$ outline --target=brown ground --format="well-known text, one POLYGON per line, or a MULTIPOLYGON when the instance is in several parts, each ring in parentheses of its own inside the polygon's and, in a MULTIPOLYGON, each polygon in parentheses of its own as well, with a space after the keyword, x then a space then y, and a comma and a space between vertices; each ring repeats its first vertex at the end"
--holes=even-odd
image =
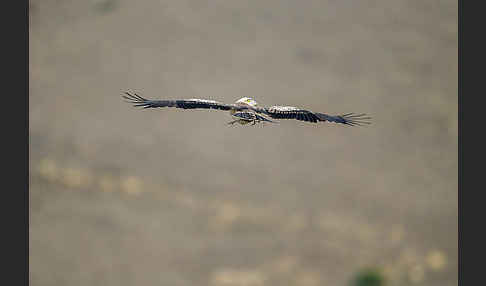
POLYGON ((457 192, 458 188, 457 129, 457 1, 400 0, 396 1, 269 1, 201 0, 157 1, 100 0, 82 1, 30 0, 30 285, 171 285, 247 285, 346 285, 351 277, 365 266, 379 267, 392 285, 457 285, 457 192), (132 90, 150 98, 205 98, 231 102, 248 95, 264 105, 293 105, 328 113, 366 112, 373 116, 373 125, 363 128, 285 121, 273 126, 227 127, 230 116, 221 111, 138 110, 120 100, 121 91, 132 90))

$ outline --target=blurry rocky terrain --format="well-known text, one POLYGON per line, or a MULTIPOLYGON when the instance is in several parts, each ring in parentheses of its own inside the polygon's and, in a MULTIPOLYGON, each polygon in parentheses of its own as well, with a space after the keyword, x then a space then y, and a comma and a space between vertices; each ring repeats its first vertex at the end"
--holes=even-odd
POLYGON ((457 61, 457 1, 346 1, 280 1, 190 0, 167 1, 89 0, 30 0, 29 99, 30 189, 29 260, 31 285, 201 285, 216 286, 303 285, 347 285, 360 269, 377 268, 385 278, 386 285, 457 285, 457 196, 458 188, 457 61), (324 123, 317 125, 295 121, 281 121, 279 125, 228 127, 229 115, 221 111, 161 109, 137 110, 119 98, 124 90, 134 91, 148 98, 207 98, 229 103, 247 95, 263 105, 291 105, 331 114, 354 112, 371 114, 374 124, 364 127, 350 127, 324 123))

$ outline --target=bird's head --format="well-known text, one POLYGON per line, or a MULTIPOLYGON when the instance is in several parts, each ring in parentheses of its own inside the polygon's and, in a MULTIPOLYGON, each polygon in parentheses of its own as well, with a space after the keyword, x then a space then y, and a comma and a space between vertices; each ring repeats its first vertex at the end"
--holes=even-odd
POLYGON ((240 104, 252 106, 256 106, 259 104, 253 99, 248 97, 244 97, 236 101, 237 104, 240 104))

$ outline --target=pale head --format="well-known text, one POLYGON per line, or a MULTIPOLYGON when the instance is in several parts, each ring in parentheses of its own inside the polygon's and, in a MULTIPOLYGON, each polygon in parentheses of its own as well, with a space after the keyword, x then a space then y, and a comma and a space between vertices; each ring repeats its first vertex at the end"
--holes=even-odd
POLYGON ((247 97, 243 97, 236 101, 237 104, 240 104, 252 106, 256 106, 258 104, 254 99, 247 97))

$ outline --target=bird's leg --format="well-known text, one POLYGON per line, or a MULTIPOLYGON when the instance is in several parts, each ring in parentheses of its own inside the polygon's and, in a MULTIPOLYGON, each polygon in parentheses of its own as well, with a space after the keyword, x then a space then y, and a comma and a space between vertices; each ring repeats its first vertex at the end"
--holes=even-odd
POLYGON ((253 115, 252 122, 252 126, 256 124, 258 120, 257 116, 255 114, 251 114, 253 115))
POLYGON ((232 121, 227 123, 228 125, 232 125, 238 121, 239 120, 234 120, 232 121))

